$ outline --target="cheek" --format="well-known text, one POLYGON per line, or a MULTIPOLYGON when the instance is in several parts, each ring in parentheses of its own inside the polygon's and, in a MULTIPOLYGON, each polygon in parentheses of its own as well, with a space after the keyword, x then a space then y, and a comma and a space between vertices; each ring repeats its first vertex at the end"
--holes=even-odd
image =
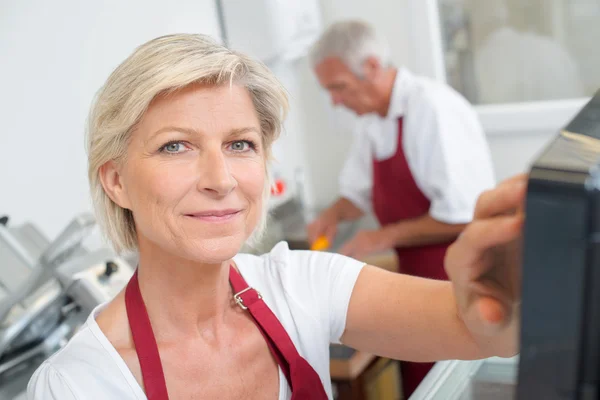
POLYGON ((138 165, 137 168, 133 168, 128 175, 129 190, 131 201, 134 207, 133 211, 135 214, 137 206, 145 208, 149 207, 156 208, 167 208, 175 206, 180 199, 189 189, 194 182, 194 176, 193 171, 189 171, 190 165, 174 163, 148 163, 148 165, 138 165))
POLYGON ((262 159, 257 159, 255 160, 248 160, 245 162, 236 163, 234 174, 239 187, 245 197, 252 203, 261 202, 266 182, 265 166, 262 159))

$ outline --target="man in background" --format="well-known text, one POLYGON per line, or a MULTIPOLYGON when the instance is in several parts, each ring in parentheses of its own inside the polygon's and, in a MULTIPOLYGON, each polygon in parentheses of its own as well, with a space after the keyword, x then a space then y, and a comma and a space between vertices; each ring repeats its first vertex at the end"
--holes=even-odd
MULTIPOLYGON (((490 153, 481 125, 475 112, 464 98, 447 85, 413 75, 408 69, 392 67, 388 44, 371 26, 359 21, 338 22, 326 30, 311 52, 311 61, 321 86, 329 92, 334 105, 344 106, 365 119, 365 129, 357 136, 340 177, 340 198, 308 226, 309 241, 313 242, 324 235, 333 242, 339 222, 357 220, 366 213, 373 212, 381 225, 379 230, 361 231, 341 248, 341 253, 357 258, 388 249, 396 249, 402 273, 435 279, 447 279, 443 262, 447 247, 471 220, 476 200, 483 191, 495 185, 490 153)), ((406 397, 411 395, 433 364, 401 362, 403 389, 406 397)))

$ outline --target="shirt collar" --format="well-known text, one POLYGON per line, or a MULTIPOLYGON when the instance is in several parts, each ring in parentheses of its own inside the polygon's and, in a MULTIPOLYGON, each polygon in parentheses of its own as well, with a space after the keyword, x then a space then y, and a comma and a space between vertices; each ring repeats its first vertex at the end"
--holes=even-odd
POLYGON ((387 118, 395 119, 404 116, 407 106, 408 99, 410 95, 411 89, 414 85, 415 81, 414 75, 406 68, 398 68, 393 87, 388 111, 387 118))

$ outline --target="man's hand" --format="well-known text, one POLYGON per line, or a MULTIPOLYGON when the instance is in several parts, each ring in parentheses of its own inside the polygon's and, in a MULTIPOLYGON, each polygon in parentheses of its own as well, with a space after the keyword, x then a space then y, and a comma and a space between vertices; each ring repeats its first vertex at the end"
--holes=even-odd
POLYGON ((351 239, 343 245, 339 252, 339 253, 353 258, 360 259, 365 256, 392 248, 393 246, 389 233, 384 229, 377 230, 364 230, 360 231, 351 239))
POLYGON ((363 215, 363 211, 346 198, 340 198, 330 207, 321 213, 319 217, 307 227, 307 232, 309 243, 312 245, 316 240, 322 236, 326 237, 330 244, 333 242, 337 233, 337 228, 338 224, 344 221, 352 221, 358 219, 363 215))
POLYGON ((308 225, 307 229, 308 239, 310 244, 314 243, 319 237, 324 236, 328 239, 329 243, 332 243, 337 233, 337 226, 339 222, 337 214, 333 208, 329 208, 321 213, 318 218, 308 225))

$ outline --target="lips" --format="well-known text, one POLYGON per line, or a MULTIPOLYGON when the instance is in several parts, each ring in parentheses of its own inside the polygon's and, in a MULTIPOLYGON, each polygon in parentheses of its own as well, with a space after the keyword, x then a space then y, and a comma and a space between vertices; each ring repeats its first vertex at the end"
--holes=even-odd
POLYGON ((209 210, 205 211, 186 214, 186 216, 198 219, 210 221, 215 221, 226 220, 234 217, 242 212, 242 209, 223 209, 219 210, 209 210))

